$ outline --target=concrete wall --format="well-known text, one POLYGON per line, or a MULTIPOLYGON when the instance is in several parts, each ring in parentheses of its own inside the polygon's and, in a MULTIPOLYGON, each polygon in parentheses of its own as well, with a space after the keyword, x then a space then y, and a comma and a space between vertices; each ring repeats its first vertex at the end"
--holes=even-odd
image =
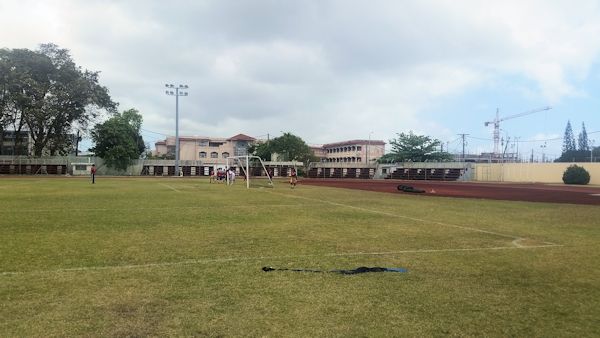
POLYGON ((489 164, 479 163, 474 165, 474 172, 472 180, 476 181, 491 182, 529 182, 552 183, 562 183, 562 177, 564 172, 570 165, 575 164, 584 168, 589 172, 591 177, 589 184, 600 185, 600 163, 593 163, 495 163, 489 164))

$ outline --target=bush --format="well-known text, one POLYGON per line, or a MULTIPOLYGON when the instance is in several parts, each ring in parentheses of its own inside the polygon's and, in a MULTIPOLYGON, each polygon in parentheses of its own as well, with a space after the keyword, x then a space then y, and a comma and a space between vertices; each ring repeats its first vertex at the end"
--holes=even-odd
POLYGON ((566 184, 577 184, 584 185, 588 184, 590 180, 590 176, 588 172, 582 167, 575 165, 573 165, 568 167, 565 171, 563 175, 563 182, 566 184))

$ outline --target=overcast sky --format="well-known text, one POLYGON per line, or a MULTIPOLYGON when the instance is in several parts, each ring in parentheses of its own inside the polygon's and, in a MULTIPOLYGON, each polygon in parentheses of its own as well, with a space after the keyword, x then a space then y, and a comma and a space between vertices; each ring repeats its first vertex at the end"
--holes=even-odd
POLYGON ((175 97, 165 95, 164 83, 189 85, 189 96, 180 98, 180 135, 227 137, 240 133, 263 138, 291 131, 313 145, 353 139, 378 139, 386 142, 400 132, 412 131, 440 139, 454 151, 462 151, 458 134, 467 133, 467 152, 492 151, 492 128, 484 126, 499 108, 501 117, 551 105, 553 109, 501 122, 503 139, 520 139, 519 152, 541 156, 542 151, 552 157, 560 156, 561 139, 569 119, 577 136, 584 121, 590 138, 600 142, 600 109, 600 1, 559 1, 545 0, 493 1, 429 0, 401 1, 307 0, 125 1, 52 1, 0 0, 0 47, 36 49, 40 43, 52 42, 70 50, 76 63, 86 69, 101 71, 100 81, 122 109, 137 108, 143 115, 144 140, 151 143, 175 133, 175 97))

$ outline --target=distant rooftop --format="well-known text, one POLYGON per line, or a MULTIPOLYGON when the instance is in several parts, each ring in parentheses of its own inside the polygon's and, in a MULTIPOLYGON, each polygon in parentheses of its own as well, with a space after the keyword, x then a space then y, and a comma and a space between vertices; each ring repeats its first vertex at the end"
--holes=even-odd
POLYGON ((323 145, 323 148, 351 145, 363 145, 367 144, 374 145, 383 145, 387 144, 384 141, 380 140, 362 140, 358 139, 360 140, 351 140, 333 143, 323 145))

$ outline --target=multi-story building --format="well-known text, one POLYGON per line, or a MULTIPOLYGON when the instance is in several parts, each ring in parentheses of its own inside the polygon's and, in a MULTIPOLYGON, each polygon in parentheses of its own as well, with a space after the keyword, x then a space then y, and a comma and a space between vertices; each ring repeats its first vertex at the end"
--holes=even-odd
MULTIPOLYGON (((255 142, 255 138, 243 134, 239 134, 229 138, 219 138, 200 136, 184 136, 179 138, 180 156, 180 160, 199 160, 206 164, 224 164, 226 158, 232 156, 244 156, 248 154, 247 150, 249 145, 255 142)), ((175 143, 175 137, 167 137, 166 140, 156 142, 154 155, 158 156, 165 155, 171 155, 174 159, 176 146, 175 143)))
POLYGON ((0 132, 0 155, 30 155, 33 141, 32 143, 31 137, 29 131, 21 131, 5 130, 0 132))
POLYGON ((326 144, 321 147, 325 156, 321 158, 321 162, 349 162, 369 164, 372 163, 384 155, 385 147, 385 142, 380 140, 350 140, 341 142, 326 144))
POLYGON ((310 148, 313 154, 318 160, 318 162, 326 162, 327 157, 327 153, 323 146, 310 146, 310 148))
MULTIPOLYGON (((30 156, 34 155, 34 142, 30 131, 26 130, 17 131, 13 130, 4 130, 0 132, 0 155, 19 156, 30 156)), ((71 155, 77 155, 76 148, 78 145, 78 135, 72 133, 67 135, 66 136, 70 144, 66 149, 61 149, 71 155)), ((50 148, 51 144, 49 142, 46 147, 42 151, 43 156, 51 155, 52 153, 50 148)), ((58 153, 59 151, 55 150, 54 152, 58 153)))
MULTIPOLYGON (((191 137, 187 136, 180 137, 180 160, 199 160, 206 164, 220 164, 225 163, 226 158, 232 156, 243 156, 247 155, 248 146, 259 141, 252 137, 243 134, 239 134, 230 138, 221 138, 198 136, 191 137)), ((384 155, 385 142, 378 140, 350 140, 341 142, 326 144, 319 147, 312 146, 311 149, 320 162, 341 162, 371 164, 384 155)), ((173 159, 175 156, 175 137, 169 137, 165 140, 156 142, 154 155, 160 156, 167 155, 173 159)))

